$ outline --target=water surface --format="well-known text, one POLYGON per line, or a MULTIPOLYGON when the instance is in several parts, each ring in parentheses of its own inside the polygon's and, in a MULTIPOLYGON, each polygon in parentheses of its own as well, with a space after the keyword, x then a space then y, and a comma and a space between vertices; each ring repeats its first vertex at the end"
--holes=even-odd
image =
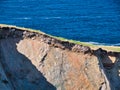
POLYGON ((120 45, 120 0, 0 0, 0 23, 6 24, 10 24, 25 27, 36 29, 38 29, 46 33, 57 36, 64 37, 70 39, 82 41, 86 42, 106 44, 113 45, 120 45))

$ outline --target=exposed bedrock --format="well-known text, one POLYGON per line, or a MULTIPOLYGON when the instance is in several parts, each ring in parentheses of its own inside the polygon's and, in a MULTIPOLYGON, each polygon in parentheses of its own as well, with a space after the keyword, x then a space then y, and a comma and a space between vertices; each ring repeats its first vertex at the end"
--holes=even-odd
POLYGON ((14 27, 0 27, 0 90, 120 90, 120 53, 116 52, 108 52, 102 49, 92 50, 88 47, 87 46, 79 45, 65 41, 61 41, 49 36, 45 34, 35 32, 26 30, 21 30, 20 28, 14 27))

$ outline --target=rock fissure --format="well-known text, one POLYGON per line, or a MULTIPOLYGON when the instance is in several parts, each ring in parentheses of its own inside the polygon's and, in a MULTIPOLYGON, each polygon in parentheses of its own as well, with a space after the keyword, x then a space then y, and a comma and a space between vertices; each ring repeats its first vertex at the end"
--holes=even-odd
POLYGON ((41 60, 40 63, 44 63, 44 61, 47 55, 47 53, 46 53, 41 60))

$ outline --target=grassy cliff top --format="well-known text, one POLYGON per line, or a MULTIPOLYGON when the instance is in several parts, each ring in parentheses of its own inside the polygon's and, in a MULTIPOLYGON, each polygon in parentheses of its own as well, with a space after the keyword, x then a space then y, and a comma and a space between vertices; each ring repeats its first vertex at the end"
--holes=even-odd
POLYGON ((7 27, 18 28, 18 29, 30 31, 35 32, 42 34, 45 34, 51 37, 58 39, 62 41, 67 41, 72 43, 79 44, 86 46, 89 46, 90 48, 96 50, 94 49, 102 48, 108 51, 113 51, 120 52, 120 47, 118 46, 108 46, 100 45, 96 45, 88 43, 78 41, 74 40, 71 40, 60 37, 53 36, 45 33, 39 30, 31 29, 29 28, 19 27, 12 25, 0 24, 0 27, 7 27))

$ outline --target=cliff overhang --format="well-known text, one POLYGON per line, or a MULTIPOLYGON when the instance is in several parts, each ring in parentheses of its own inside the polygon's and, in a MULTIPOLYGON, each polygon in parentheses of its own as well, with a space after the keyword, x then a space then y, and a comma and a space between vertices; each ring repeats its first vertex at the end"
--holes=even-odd
POLYGON ((100 49, 96 45, 97 49, 96 50, 88 46, 84 46, 83 44, 77 44, 69 42, 69 40, 65 41, 46 34, 45 33, 29 29, 6 25, 0 25, 0 61, 1 67, 0 65, 1 71, 0 70, 1 75, 1 79, 3 76, 4 78, 0 84, 3 89, 8 88, 7 90, 39 90, 38 87, 41 90, 73 90, 77 89, 82 90, 80 89, 87 90, 114 90, 112 89, 119 90, 120 88, 120 78, 119 73, 120 67, 119 69, 120 63, 119 64, 120 58, 120 52, 113 51, 109 51, 102 49, 103 45, 100 49), (9 87, 6 87, 7 84, 9 84, 9 87), (26 82, 24 86, 23 82, 26 82), (19 87, 20 89, 17 88, 19 87))

